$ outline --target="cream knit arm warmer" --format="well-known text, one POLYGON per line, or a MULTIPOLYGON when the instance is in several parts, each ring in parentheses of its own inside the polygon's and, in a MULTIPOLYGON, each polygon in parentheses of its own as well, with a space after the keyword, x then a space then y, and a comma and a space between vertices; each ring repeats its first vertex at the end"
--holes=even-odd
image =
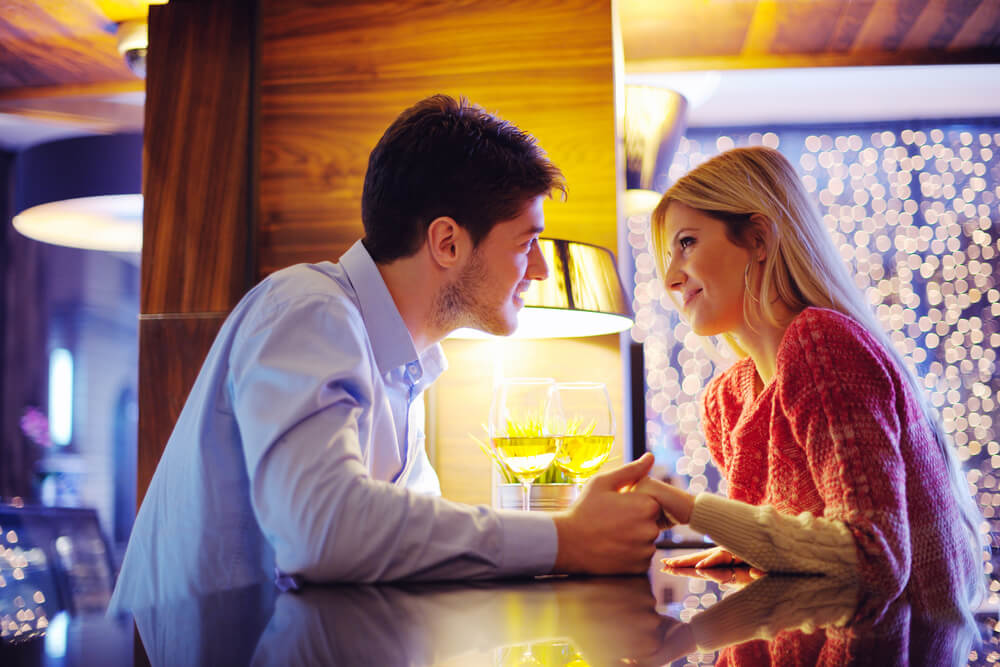
POLYGON ((769 505, 756 506, 707 493, 701 493, 696 498, 689 523, 692 529, 710 536, 716 543, 755 567, 767 572, 827 574, 852 581, 858 577, 856 548, 853 536, 842 522, 814 517, 807 511, 797 516, 783 515, 769 505))
POLYGON ((773 640, 779 632, 790 630, 801 630, 809 635, 820 627, 842 626, 851 620, 859 599, 859 593, 855 582, 842 580, 834 577, 772 577, 768 576, 755 581, 693 617, 690 622, 690 628, 699 650, 708 651, 756 639, 773 640))

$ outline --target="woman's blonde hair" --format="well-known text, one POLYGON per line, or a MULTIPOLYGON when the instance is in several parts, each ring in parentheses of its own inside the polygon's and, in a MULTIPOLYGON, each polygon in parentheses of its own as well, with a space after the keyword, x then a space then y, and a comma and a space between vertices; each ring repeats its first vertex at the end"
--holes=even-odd
MULTIPOLYGON (((974 561, 978 563, 985 547, 978 527, 984 518, 971 496, 959 462, 947 438, 940 420, 930 408, 923 388, 888 337, 860 290, 856 287, 827 230, 806 193, 794 168, 779 151, 761 146, 731 149, 703 163, 678 180, 664 195, 651 215, 651 233, 654 257, 661 280, 665 276, 669 258, 669 243, 664 231, 667 210, 672 202, 678 202, 716 218, 725 224, 728 240, 748 249, 763 241, 766 252, 757 296, 744 300, 745 321, 752 323, 750 308, 758 309, 760 317, 775 326, 781 325, 776 304, 779 300, 794 312, 813 306, 835 310, 857 321, 875 337, 900 368, 928 423, 947 465, 953 493, 977 549, 974 561), (769 226, 768 233, 762 233, 761 225, 769 226)), ((985 593, 983 577, 975 577, 978 587, 974 597, 977 601, 985 593)), ((724 335, 727 341, 740 356, 747 356, 734 338, 724 335)))

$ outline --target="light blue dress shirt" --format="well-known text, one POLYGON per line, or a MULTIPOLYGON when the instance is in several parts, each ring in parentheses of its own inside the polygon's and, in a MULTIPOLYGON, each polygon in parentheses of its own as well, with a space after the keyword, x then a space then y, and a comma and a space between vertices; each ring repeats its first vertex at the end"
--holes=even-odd
POLYGON ((507 512, 459 504, 440 498, 440 486, 424 449, 422 392, 445 370, 445 358, 437 344, 419 355, 373 260, 359 241, 335 263, 293 266, 274 273, 250 291, 230 314, 213 344, 164 451, 137 516, 110 609, 138 609, 168 601, 247 585, 272 577, 276 568, 312 581, 370 582, 409 579, 481 578, 541 574, 552 570, 558 540, 553 520, 542 513, 507 512))

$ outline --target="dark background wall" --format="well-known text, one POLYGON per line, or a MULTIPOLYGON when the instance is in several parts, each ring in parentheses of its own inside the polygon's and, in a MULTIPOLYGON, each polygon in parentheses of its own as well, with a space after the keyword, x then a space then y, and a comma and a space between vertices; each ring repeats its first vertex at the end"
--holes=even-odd
POLYGON ((34 499, 33 472, 35 462, 41 453, 21 432, 20 419, 26 405, 44 406, 47 389, 45 354, 46 319, 41 305, 45 288, 41 244, 30 241, 16 232, 10 223, 14 185, 13 180, 14 154, 3 151, 0 155, 0 218, 5 222, 0 238, 0 340, 2 344, 0 359, 0 498, 23 497, 27 503, 34 499))

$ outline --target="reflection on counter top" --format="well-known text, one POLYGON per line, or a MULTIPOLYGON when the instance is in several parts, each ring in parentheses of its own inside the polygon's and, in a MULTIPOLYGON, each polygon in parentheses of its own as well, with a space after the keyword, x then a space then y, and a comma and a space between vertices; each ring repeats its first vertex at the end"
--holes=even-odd
MULTIPOLYGON (((423 584, 308 586, 297 592, 280 592, 271 584, 232 590, 136 612, 133 619, 152 667, 180 665, 548 665, 564 667, 591 665, 825 664, 928 665, 969 664, 970 649, 976 649, 971 664, 986 664, 995 646, 981 643, 974 628, 964 627, 947 613, 935 618, 919 618, 904 599, 881 601, 868 599, 850 583, 827 577, 750 576, 747 569, 663 572, 658 568, 660 552, 648 577, 547 577, 525 580, 423 584)), ((116 636, 123 647, 132 641, 131 624, 74 618, 62 641, 93 642, 97 637, 110 647, 116 636)), ((0 662, 6 664, 81 664, 44 658, 50 642, 45 637, 45 650, 13 652, 10 646, 0 646, 0 662)))

